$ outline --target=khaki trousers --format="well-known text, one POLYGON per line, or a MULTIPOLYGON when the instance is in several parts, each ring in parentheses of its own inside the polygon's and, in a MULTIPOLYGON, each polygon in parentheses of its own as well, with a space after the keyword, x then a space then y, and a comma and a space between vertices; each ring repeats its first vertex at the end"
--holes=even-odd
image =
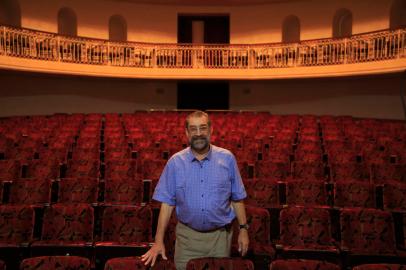
POLYGON ((229 257, 230 255, 232 235, 232 228, 220 228, 220 229, 208 232, 202 232, 196 231, 183 224, 178 221, 176 228, 176 239, 174 259, 177 270, 185 270, 187 263, 190 259, 206 257, 229 257))

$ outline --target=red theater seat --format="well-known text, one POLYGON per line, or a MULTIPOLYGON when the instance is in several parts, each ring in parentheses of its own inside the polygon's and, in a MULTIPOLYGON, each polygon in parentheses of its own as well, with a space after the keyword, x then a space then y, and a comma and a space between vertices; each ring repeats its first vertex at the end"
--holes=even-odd
POLYGON ((120 179, 107 179, 105 182, 105 193, 104 200, 105 204, 110 205, 118 204, 127 205, 141 205, 143 198, 143 185, 142 181, 138 180, 120 179))
POLYGON ((375 185, 363 182, 351 181, 339 181, 334 184, 334 207, 353 207, 374 208, 376 207, 375 202, 375 185))
POLYGON ((23 205, 0 205, 0 258, 6 262, 10 269, 18 268, 18 262, 23 255, 27 253, 27 249, 29 245, 33 240, 34 224, 34 211, 31 207, 23 205))
POLYGON ((404 253, 397 250, 395 240, 395 236, 393 220, 391 213, 376 209, 348 208, 342 210, 340 215, 341 245, 341 250, 347 253, 349 264, 360 263, 383 262, 386 260, 396 261, 396 259, 403 260, 405 259, 404 253))
POLYGON ((14 180, 11 184, 10 188, 9 203, 12 204, 17 204, 36 205, 41 206, 50 204, 51 196, 51 180, 47 179, 30 179, 20 179, 14 180))
POLYGON ((40 240, 34 241, 31 247, 31 253, 34 255, 63 255, 67 254, 84 256, 89 258, 93 240, 93 232, 94 212, 92 207, 86 204, 56 204, 45 208, 42 228, 42 232, 40 240))
POLYGON ((288 258, 292 256, 300 256, 312 258, 314 257, 335 260, 339 253, 339 251, 334 240, 331 235, 331 223, 329 211, 325 208, 305 207, 289 207, 281 210, 280 215, 280 241, 282 254, 280 256, 288 258))
POLYGON ((99 182, 96 178, 84 177, 78 178, 65 178, 60 180, 59 183, 58 202, 67 204, 71 203, 75 204, 76 203, 83 203, 92 204, 97 203, 98 195, 98 186, 99 182))
POLYGON ((272 270, 326 270, 341 270, 340 266, 324 261, 315 260, 297 259, 289 259, 287 260, 277 260, 272 262, 269 269, 272 270))
POLYGON ((102 221, 102 232, 101 241, 95 243, 97 260, 101 265, 110 258, 116 257, 135 256, 139 256, 145 253, 149 249, 149 244, 152 240, 152 213, 150 207, 130 206, 112 206, 106 208, 104 211, 102 221))
POLYGON ((120 258, 109 259, 105 265, 104 270, 146 270, 150 269, 163 270, 176 270, 176 268, 173 262, 169 260, 163 260, 158 259, 155 264, 153 268, 144 265, 144 262, 141 261, 141 258, 137 257, 124 257, 120 258))
POLYGON ((90 261, 85 258, 74 256, 43 256, 41 257, 28 258, 23 260, 20 266, 20 270, 53 270, 51 269, 58 270, 90 270, 90 261))
POLYGON ((406 270, 406 265, 394 264, 363 264, 365 265, 360 265, 352 268, 352 270, 406 270))
POLYGON ((286 202, 288 205, 309 206, 327 206, 327 195, 325 185, 325 183, 321 181, 307 180, 290 180, 286 182, 286 202))
MULTIPOLYGON (((251 259, 254 263, 256 268, 260 269, 267 268, 269 264, 275 257, 276 252, 274 247, 270 240, 271 236, 270 230, 271 224, 269 212, 263 208, 250 206, 246 206, 247 223, 250 225, 249 232, 250 241, 247 258, 251 259)), ((238 246, 238 238, 239 232, 238 223, 236 220, 233 224, 233 232, 232 247, 231 254, 239 257, 238 246)))
POLYGON ((254 270, 254 266, 252 262, 248 259, 236 258, 199 258, 195 259, 191 259, 187 264, 186 270, 220 270, 224 269, 231 270, 254 270))
POLYGON ((273 180, 265 179, 254 179, 243 182, 246 189, 247 197, 244 202, 248 205, 265 208, 279 208, 280 206, 279 202, 278 187, 278 182, 273 180))

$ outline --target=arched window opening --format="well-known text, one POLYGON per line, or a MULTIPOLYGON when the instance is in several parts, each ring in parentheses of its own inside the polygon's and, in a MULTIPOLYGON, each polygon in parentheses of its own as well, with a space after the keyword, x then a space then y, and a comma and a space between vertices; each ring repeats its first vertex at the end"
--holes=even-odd
POLYGON ((300 21, 298 17, 293 15, 289 15, 291 16, 286 17, 284 21, 283 20, 282 33, 282 42, 285 43, 290 43, 299 42, 300 40, 300 21))
POLYGON ((352 31, 353 17, 351 12, 347 9, 341 9, 336 11, 333 21, 333 38, 340 38, 349 37, 352 35, 352 31))
POLYGON ((114 15, 110 17, 109 22, 109 39, 112 41, 118 41, 123 42, 127 41, 127 24, 125 19, 120 15, 114 15))
POLYGON ((404 27, 406 26, 406 1, 402 0, 395 0, 392 5, 390 13, 390 29, 395 29, 399 28, 404 27))
POLYGON ((0 3, 0 24, 5 25, 16 27, 21 27, 21 12, 19 2, 16 0, 1 0, 0 3))
POLYGON ((58 32, 60 35, 71 36, 77 36, 77 17, 75 13, 72 9, 66 7, 59 9, 58 16, 58 32))

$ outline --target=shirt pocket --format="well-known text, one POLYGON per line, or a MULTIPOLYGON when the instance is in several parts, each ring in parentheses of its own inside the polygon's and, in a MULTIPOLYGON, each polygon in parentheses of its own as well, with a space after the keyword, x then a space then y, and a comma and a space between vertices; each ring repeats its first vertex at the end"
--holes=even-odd
POLYGON ((175 190, 176 204, 179 205, 183 205, 185 202, 185 195, 186 185, 185 181, 177 181, 176 184, 175 190))

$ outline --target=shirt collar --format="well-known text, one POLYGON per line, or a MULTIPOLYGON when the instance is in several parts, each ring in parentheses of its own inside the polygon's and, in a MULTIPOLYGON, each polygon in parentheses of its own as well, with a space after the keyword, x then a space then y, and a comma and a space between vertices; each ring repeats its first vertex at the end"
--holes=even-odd
MULTIPOLYGON (((195 161, 199 161, 198 160, 193 153, 191 147, 189 146, 188 152, 189 158, 191 162, 195 161)), ((207 155, 203 160, 210 160, 212 156, 213 147, 210 143, 210 147, 209 151, 207 155)))

